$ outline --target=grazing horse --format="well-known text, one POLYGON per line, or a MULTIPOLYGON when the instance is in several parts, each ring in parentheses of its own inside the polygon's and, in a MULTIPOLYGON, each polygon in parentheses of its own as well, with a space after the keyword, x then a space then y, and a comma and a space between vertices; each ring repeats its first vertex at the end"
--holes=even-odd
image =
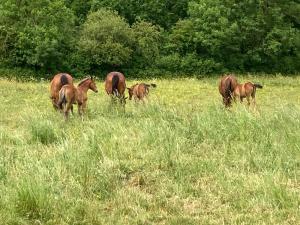
POLYGON ((69 84, 63 86, 59 92, 59 96, 58 107, 63 110, 65 118, 66 119, 68 118, 69 110, 73 111, 73 104, 77 103, 78 107, 78 112, 80 116, 82 116, 86 109, 87 97, 87 91, 90 89, 97 93, 98 92, 95 81, 92 77, 90 77, 83 80, 78 84, 77 88, 72 84, 73 85, 69 84))
POLYGON ((135 101, 140 100, 144 101, 144 97, 146 97, 148 95, 149 91, 149 87, 156 87, 156 84, 151 84, 139 83, 141 84, 136 84, 132 86, 130 87, 132 88, 127 88, 128 90, 129 96, 129 100, 131 100, 133 95, 135 101))
POLYGON ((234 75, 228 74, 230 75, 224 75, 221 79, 220 83, 219 84, 219 91, 223 98, 223 102, 226 108, 231 106, 232 98, 233 93, 238 83, 237 80, 234 75))
POLYGON ((260 84, 249 82, 242 84, 238 84, 235 88, 233 93, 233 97, 235 101, 238 97, 242 103, 244 97, 245 99, 246 97, 249 106, 250 104, 250 96, 251 96, 253 101, 254 107, 256 103, 255 100, 256 88, 262 88, 264 87, 260 84))
POLYGON ((124 93, 126 89, 125 77, 122 73, 118 72, 110 72, 107 76, 105 82, 105 89, 108 95, 112 96, 113 97, 117 97, 122 105, 125 105, 127 97, 125 99, 125 95, 124 93))
POLYGON ((59 92, 63 85, 64 85, 68 84, 73 85, 73 80, 72 76, 66 73, 60 73, 55 75, 50 84, 50 98, 52 102, 53 106, 55 110, 58 110, 59 107, 58 106, 59 92))

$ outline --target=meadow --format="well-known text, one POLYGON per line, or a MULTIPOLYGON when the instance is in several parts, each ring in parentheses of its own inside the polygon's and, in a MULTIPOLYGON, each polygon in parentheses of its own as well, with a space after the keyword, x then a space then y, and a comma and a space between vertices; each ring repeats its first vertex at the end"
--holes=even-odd
MULTIPOLYGON (((217 88, 218 78, 160 79, 147 81, 157 84, 157 88, 151 90, 148 102, 144 104, 137 104, 132 101, 127 101, 125 112, 111 105, 102 81, 97 82, 99 93, 89 92, 88 111, 83 121, 79 117, 75 108, 75 113, 66 123, 61 114, 53 110, 49 97, 49 81, 19 82, 15 80, 0 79, 0 224, 159 224, 300 224, 300 77, 266 76, 249 76, 238 76, 240 82, 249 80, 259 82, 264 85, 264 89, 258 89, 256 97, 257 105, 256 109, 245 104, 236 104, 229 111, 224 108, 217 88)), ((134 84, 138 80, 128 80, 127 86, 134 84)))

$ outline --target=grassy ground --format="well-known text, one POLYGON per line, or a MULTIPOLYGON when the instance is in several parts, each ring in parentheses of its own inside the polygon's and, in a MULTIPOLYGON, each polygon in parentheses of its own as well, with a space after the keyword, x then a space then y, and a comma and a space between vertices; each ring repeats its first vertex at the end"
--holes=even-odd
MULTIPOLYGON (((33 83, 20 83, 3 79, 0 82, 0 224, 298 224, 300 220, 300 77, 288 78, 280 77, 239 77, 240 81, 254 80, 263 84, 265 88, 257 92, 257 109, 248 108, 244 105, 235 105, 229 112, 223 108, 217 88, 217 78, 165 80, 151 80, 159 85, 156 90, 151 91, 148 103, 144 105, 127 102, 125 113, 109 106, 109 100, 104 91, 103 84, 98 81, 99 94, 89 92, 88 112, 83 122, 76 113, 66 124, 61 115, 53 110, 49 99, 48 82, 33 83)), ((136 82, 129 81, 128 86, 136 82)))

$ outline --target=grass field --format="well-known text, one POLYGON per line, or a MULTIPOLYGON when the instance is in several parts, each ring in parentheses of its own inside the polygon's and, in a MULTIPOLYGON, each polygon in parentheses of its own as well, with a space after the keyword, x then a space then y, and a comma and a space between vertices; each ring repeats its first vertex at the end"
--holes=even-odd
MULTIPOLYGON (((61 114, 54 111, 49 98, 48 81, 23 83, 0 79, 0 224, 181 224, 300 224, 300 77, 245 77, 239 77, 239 81, 252 80, 263 84, 265 88, 257 90, 257 109, 248 109, 246 105, 236 104, 230 111, 223 108, 217 86, 218 78, 163 80, 150 80, 158 85, 157 89, 151 91, 148 103, 144 105, 127 102, 125 113, 109 106, 109 99, 105 94, 102 82, 98 82, 99 93, 89 92, 88 112, 83 122, 76 113, 66 124, 61 114)), ((129 80, 127 86, 137 81, 129 80)))

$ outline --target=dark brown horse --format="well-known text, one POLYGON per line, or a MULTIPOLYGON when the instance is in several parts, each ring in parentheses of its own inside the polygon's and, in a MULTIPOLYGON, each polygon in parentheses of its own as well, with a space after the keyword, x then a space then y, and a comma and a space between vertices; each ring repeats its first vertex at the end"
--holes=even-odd
POLYGON ((132 86, 130 87, 132 88, 127 88, 128 90, 129 96, 129 100, 131 100, 133 96, 135 101, 140 100, 144 101, 144 99, 149 93, 149 88, 152 87, 156 87, 156 84, 148 84, 142 83, 140 84, 136 84, 132 86))
POLYGON ((125 105, 126 102, 125 93, 124 93, 126 89, 125 77, 122 73, 118 72, 110 72, 107 76, 105 82, 105 89, 108 95, 118 98, 121 104, 124 105, 125 105))
POLYGON ((57 111, 58 107, 59 92, 63 85, 64 85, 68 84, 73 85, 73 79, 71 75, 66 73, 60 73, 55 75, 50 84, 50 98, 52 102, 53 106, 57 111))
POLYGON ((97 93, 98 91, 94 79, 90 77, 91 78, 86 78, 79 83, 77 87, 77 88, 72 84, 68 84, 63 86, 59 92, 59 95, 58 106, 64 113, 65 119, 67 119, 70 110, 73 111, 73 104, 77 103, 78 107, 78 112, 80 116, 82 116, 86 109, 87 99, 87 93, 89 89, 90 89, 97 93))
POLYGON ((221 79, 220 83, 219 84, 219 91, 222 96, 225 107, 230 107, 233 97, 233 93, 238 83, 237 80, 234 75, 228 74, 230 75, 224 75, 221 79))
POLYGON ((246 83, 242 84, 238 84, 235 88, 233 94, 234 100, 236 100, 236 98, 239 98, 241 102, 242 102, 244 98, 246 98, 249 106, 250 104, 250 96, 252 99, 254 107, 256 103, 255 100, 256 88, 262 88, 264 87, 260 84, 249 82, 246 83))

